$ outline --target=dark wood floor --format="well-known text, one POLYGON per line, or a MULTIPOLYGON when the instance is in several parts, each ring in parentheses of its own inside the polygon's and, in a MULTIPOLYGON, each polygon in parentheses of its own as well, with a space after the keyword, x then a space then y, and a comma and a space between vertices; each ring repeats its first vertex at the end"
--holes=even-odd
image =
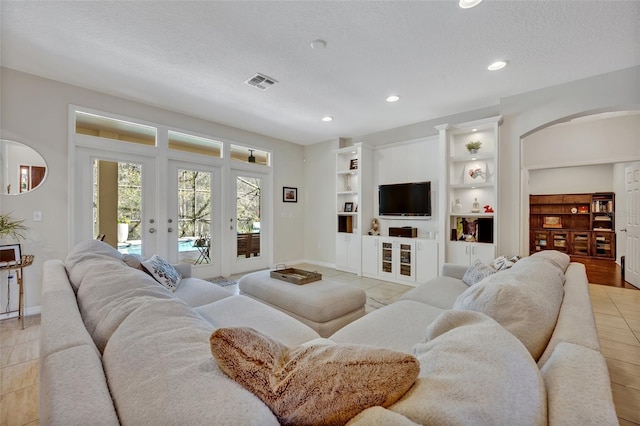
POLYGON ((588 281, 593 284, 598 284, 624 288, 634 289, 638 289, 622 279, 621 267, 613 260, 591 258, 575 257, 571 256, 571 261, 585 264, 587 271, 588 281))

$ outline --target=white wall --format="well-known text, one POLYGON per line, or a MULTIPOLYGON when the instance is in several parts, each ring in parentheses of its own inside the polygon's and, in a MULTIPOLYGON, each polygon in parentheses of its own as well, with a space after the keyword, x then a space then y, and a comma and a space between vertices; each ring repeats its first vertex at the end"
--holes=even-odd
POLYGON ((48 164, 48 176, 42 186, 27 194, 16 196, 0 196, 1 212, 12 212, 16 218, 24 218, 29 229, 28 236, 23 243, 23 252, 35 255, 35 264, 25 270, 27 308, 39 306, 42 276, 42 264, 46 259, 65 258, 68 248, 68 227, 67 220, 68 206, 67 181, 69 176, 67 160, 68 122, 68 105, 73 104, 174 127, 189 131, 273 150, 274 180, 274 262, 282 262, 298 258, 305 249, 301 238, 304 228, 304 208, 302 204, 283 204, 281 195, 283 186, 296 186, 304 193, 303 157, 305 152, 302 146, 165 110, 0 67, 1 112, 0 120, 1 138, 15 140, 30 146, 40 153, 48 164), (42 222, 33 222, 31 213, 35 210, 42 211, 42 222))
POLYGON ((582 121, 570 122, 548 127, 535 132, 522 139, 522 164, 524 168, 532 169, 590 164, 626 162, 629 158, 640 156, 640 114, 634 114, 617 117, 605 118, 592 121, 582 121))
POLYGON ((335 151, 339 146, 339 141, 336 139, 304 147, 305 165, 304 171, 306 190, 303 196, 305 209, 304 254, 305 259, 327 265, 335 265, 335 249, 336 227, 335 211, 336 197, 335 193, 336 165, 336 156, 335 151))
POLYGON ((378 185, 387 184, 412 182, 431 181, 432 201, 432 220, 390 219, 380 218, 380 229, 381 235, 388 235, 388 227, 396 227, 411 226, 418 229, 418 237, 427 238, 429 232, 436 233, 438 229, 439 194, 440 170, 439 160, 437 155, 439 139, 437 135, 432 137, 417 139, 407 143, 384 147, 379 147, 374 152, 374 176, 376 181, 373 187, 373 207, 374 217, 378 217, 378 185))
POLYGON ((576 193, 609 192, 614 192, 614 168, 613 164, 597 165, 568 167, 533 170, 529 171, 529 194, 553 194, 576 193))

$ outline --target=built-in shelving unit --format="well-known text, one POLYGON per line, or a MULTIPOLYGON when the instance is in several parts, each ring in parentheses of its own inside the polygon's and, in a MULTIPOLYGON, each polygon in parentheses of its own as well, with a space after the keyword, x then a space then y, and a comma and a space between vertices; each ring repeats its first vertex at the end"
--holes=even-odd
POLYGON ((502 119, 501 115, 487 119, 453 125, 447 124, 435 127, 440 131, 440 143, 445 162, 443 181, 445 190, 441 198, 441 211, 445 219, 441 232, 446 241, 441 250, 441 258, 443 262, 469 264, 478 259, 488 263, 494 259, 496 254, 497 232, 498 177, 499 129, 502 119), (471 152, 466 148, 466 144, 475 141, 481 142, 481 148, 476 152, 471 152), (486 211, 485 206, 490 206, 490 211, 486 211))
POLYGON ((585 194, 566 194, 530 195, 530 252, 534 253, 539 251, 553 249, 575 256, 595 257, 615 259, 615 193, 587 193, 585 194))
POLYGON ((373 179, 372 172, 372 156, 371 151, 360 143, 336 150, 336 248, 336 269, 361 274, 361 236, 364 227, 363 223, 371 223, 373 203, 372 196, 373 191, 372 186, 373 179))

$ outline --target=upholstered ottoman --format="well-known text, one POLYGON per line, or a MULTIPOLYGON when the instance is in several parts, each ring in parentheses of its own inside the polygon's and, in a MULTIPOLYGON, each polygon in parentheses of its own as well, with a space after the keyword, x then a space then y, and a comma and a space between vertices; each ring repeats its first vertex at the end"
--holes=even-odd
POLYGON ((302 285, 297 285, 270 277, 270 271, 266 270, 247 274, 238 281, 240 293, 255 299, 273 307, 297 319, 310 327, 323 337, 328 337, 340 328, 361 317, 365 314, 366 295, 364 291, 356 287, 343 283, 327 280, 322 280, 302 285))

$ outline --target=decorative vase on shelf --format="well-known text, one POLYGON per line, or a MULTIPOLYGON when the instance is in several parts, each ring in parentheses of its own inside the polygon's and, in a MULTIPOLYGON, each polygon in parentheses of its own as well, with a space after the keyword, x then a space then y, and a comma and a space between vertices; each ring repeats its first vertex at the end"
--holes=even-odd
POLYGON ((477 198, 474 198, 474 201, 472 205, 472 209, 471 211, 472 213, 476 213, 480 212, 480 206, 478 201, 477 198))
POLYGON ((456 199, 455 202, 455 203, 452 208, 452 212, 455 213, 462 213, 463 208, 461 203, 460 199, 456 199))
POLYGON ((346 175, 345 176, 345 191, 351 191, 350 179, 350 175, 348 174, 346 175))

